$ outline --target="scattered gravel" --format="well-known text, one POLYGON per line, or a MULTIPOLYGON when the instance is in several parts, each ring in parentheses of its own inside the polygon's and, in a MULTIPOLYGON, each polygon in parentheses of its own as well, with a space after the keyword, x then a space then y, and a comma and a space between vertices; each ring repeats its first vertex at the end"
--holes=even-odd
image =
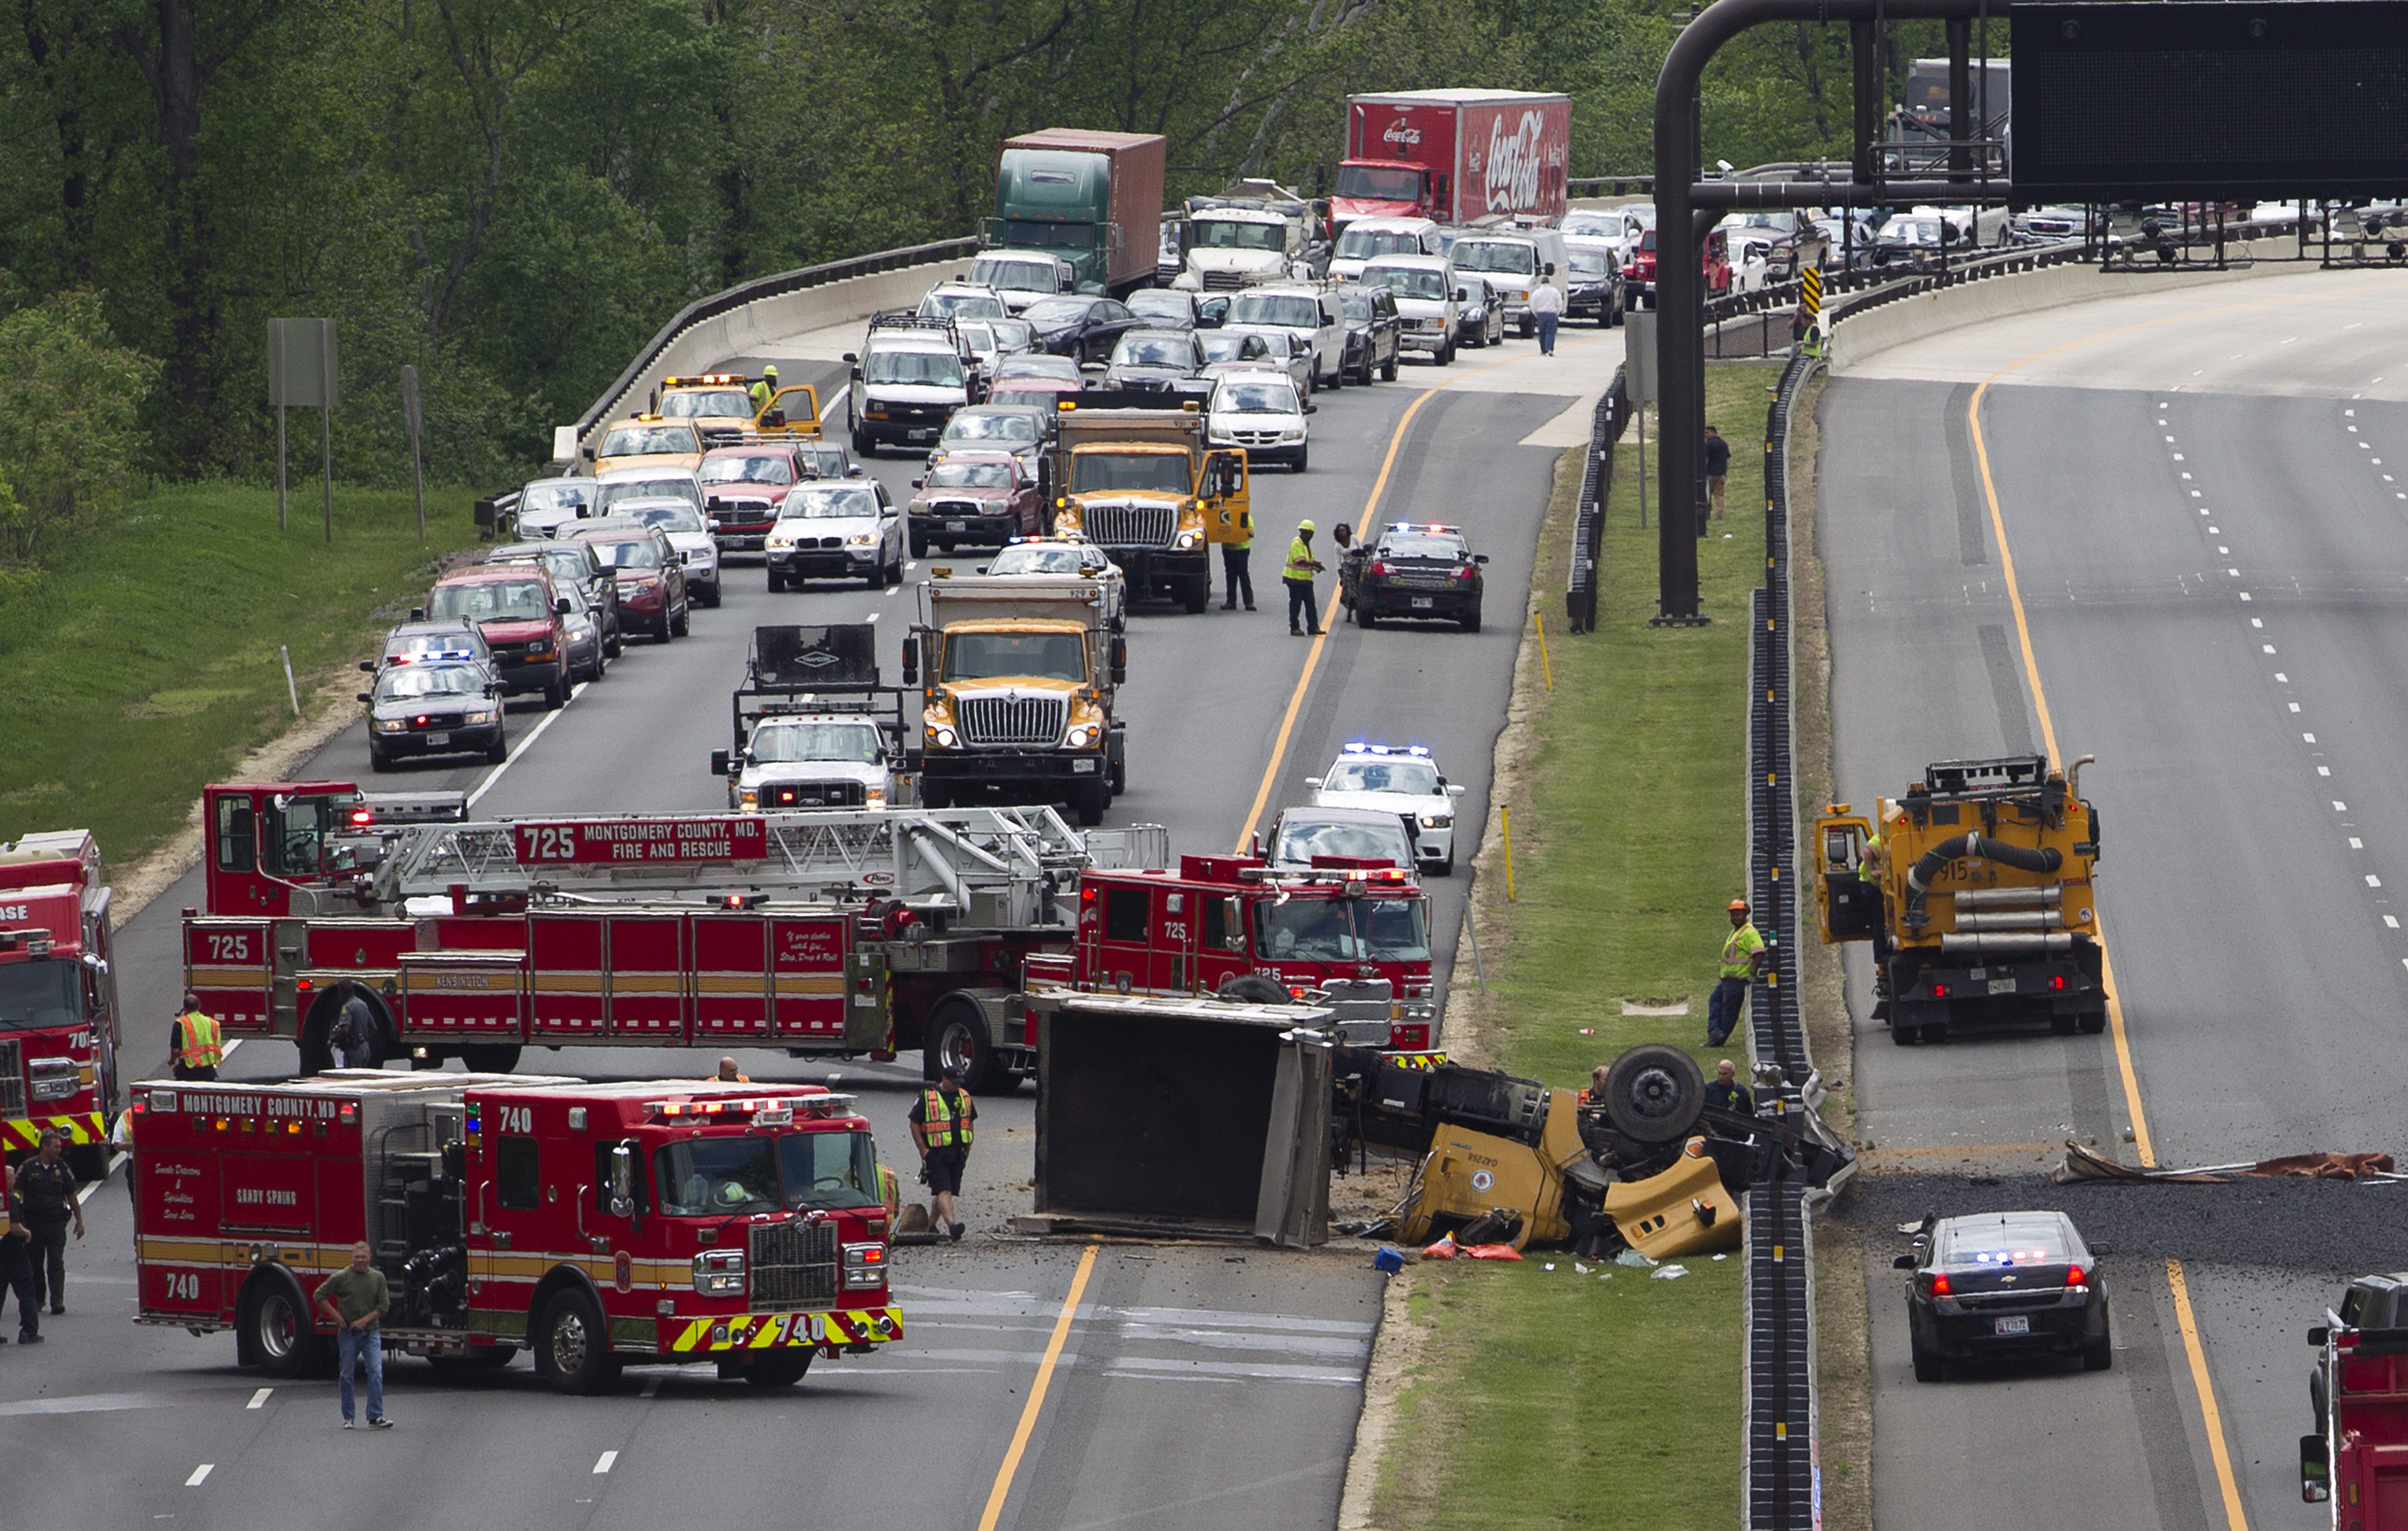
POLYGON ((2110 1246, 2117 1260, 2177 1258, 2188 1262, 2277 1268, 2342 1281, 2364 1273, 2408 1269, 2408 1182, 2350 1182, 2300 1179, 2245 1180, 2219 1185, 2150 1184, 2056 1184, 2040 1175, 1990 1177, 1887 1173, 1857 1178, 1826 1214, 1863 1228, 1870 1249, 1906 1252, 1909 1240, 1894 1227, 1933 1210, 1942 1217, 2024 1209, 2061 1209, 2073 1219, 2088 1241, 2110 1246))

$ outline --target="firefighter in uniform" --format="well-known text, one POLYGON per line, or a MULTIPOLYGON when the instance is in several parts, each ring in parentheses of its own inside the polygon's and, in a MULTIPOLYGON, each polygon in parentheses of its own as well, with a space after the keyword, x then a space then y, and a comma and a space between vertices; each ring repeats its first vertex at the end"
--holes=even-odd
POLYGON ((172 1062, 174 1078, 185 1080, 215 1080, 223 1056, 222 1033, 218 1023, 201 1009, 197 993, 188 991, 184 995, 184 1011, 176 1017, 172 1028, 172 1062))
POLYGON ((913 1138, 923 1158, 923 1179, 930 1190, 931 1227, 941 1228, 955 1242, 963 1237, 965 1225, 955 1219, 955 1202, 974 1132, 976 1107, 962 1086, 960 1071, 949 1066, 943 1070, 938 1087, 924 1090, 909 1115, 913 1138))
POLYGON ((1750 919, 1750 906, 1743 900, 1734 899, 1727 908, 1732 930, 1721 950, 1716 984, 1710 996, 1707 1040, 1710 1046, 1721 1046, 1737 1024, 1746 1000, 1749 983, 1761 974, 1771 954, 1750 919))

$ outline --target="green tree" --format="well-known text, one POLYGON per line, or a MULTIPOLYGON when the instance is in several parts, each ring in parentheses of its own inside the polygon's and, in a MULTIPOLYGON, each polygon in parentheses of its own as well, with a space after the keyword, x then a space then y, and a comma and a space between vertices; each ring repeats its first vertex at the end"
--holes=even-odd
POLYGON ((85 290, 64 293, 0 317, 0 552, 17 561, 32 561, 50 546, 122 501, 142 444, 137 423, 142 402, 157 377, 156 364, 114 341, 96 293, 85 290))

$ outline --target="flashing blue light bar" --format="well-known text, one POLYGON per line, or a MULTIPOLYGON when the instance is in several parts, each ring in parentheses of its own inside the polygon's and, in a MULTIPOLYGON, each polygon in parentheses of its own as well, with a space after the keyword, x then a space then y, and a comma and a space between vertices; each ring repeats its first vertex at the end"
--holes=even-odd
POLYGON ((1426 758, 1432 753, 1428 747, 1420 745, 1398 746, 1354 741, 1344 745, 1342 752, 1346 754, 1366 754, 1379 756, 1400 755, 1426 758))

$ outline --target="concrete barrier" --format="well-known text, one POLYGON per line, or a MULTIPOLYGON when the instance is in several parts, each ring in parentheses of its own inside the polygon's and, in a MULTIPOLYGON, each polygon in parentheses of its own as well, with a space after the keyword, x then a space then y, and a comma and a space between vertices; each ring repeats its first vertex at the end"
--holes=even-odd
MULTIPOLYGON (((953 259, 838 280, 765 298, 699 322, 678 334, 577 445, 591 445, 609 424, 640 409, 663 378, 706 371, 730 357, 757 353, 796 335, 851 322, 862 322, 880 309, 914 306, 931 285, 968 275, 969 261, 953 259)), ((573 434, 575 427, 563 427, 559 434, 573 434)))
POLYGON ((2018 314, 2160 290, 2218 284, 2262 275, 2314 269, 2314 265, 2288 258, 2299 249, 2295 239, 2285 237, 2229 247, 2233 254, 2253 256, 2256 264, 2221 271, 2210 269, 2136 273, 2104 272, 2093 265, 2072 264, 1980 279, 1893 300, 1854 314, 1842 309, 1830 331, 1829 364, 1833 375, 1845 375, 1852 365, 1894 347, 1958 327, 2018 314))

